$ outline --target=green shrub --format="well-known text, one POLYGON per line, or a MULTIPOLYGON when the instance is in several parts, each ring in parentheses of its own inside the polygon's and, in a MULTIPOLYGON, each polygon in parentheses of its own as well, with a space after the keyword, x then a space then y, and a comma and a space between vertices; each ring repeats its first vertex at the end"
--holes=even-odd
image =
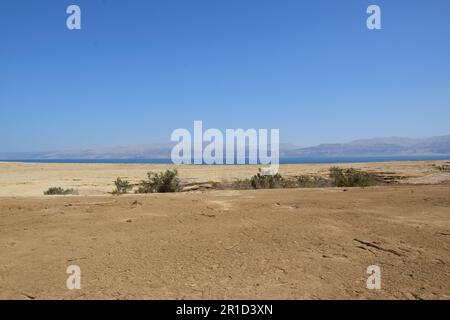
POLYGON ((220 182, 215 181, 211 181, 210 183, 212 187, 212 189, 222 189, 222 183, 220 182))
POLYGON ((147 172, 148 180, 143 180, 140 184, 138 189, 135 193, 158 193, 177 192, 180 188, 178 174, 177 170, 166 170, 165 172, 161 172, 157 173, 153 172, 147 172))
POLYGON ((450 166, 449 164, 445 164, 441 166, 437 166, 437 169, 440 171, 446 172, 450 172, 450 166))
POLYGON ((78 191, 74 189, 64 189, 60 187, 52 187, 45 191, 44 190, 44 195, 77 195, 78 193, 78 191))
POLYGON ((253 188, 250 179, 246 178, 247 179, 239 179, 233 182, 231 186, 232 189, 236 189, 240 190, 251 189, 253 188))
POLYGON ((283 178, 280 174, 270 175, 261 175, 259 172, 250 179, 239 179, 234 182, 232 186, 233 189, 262 189, 285 188, 306 188, 321 187, 325 187, 330 185, 330 181, 319 176, 301 176, 296 178, 288 179, 283 178))
POLYGON ((339 187, 354 187, 361 186, 359 187, 371 186, 377 184, 378 180, 375 174, 359 171, 352 168, 344 169, 336 167, 332 167, 329 171, 330 173, 330 177, 334 186, 339 187))
POLYGON ((116 195, 125 194, 132 189, 132 185, 126 180, 122 180, 119 176, 114 183, 116 187, 116 188, 112 193, 116 195))
POLYGON ((251 186, 255 189, 267 189, 278 188, 282 188, 284 184, 284 181, 281 175, 278 173, 274 175, 262 175, 259 173, 255 175, 250 179, 251 186))
POLYGON ((327 180, 322 177, 318 176, 311 176, 304 175, 297 177, 296 184, 297 187, 302 188, 309 188, 326 187, 329 183, 327 180))
POLYGON ((285 179, 283 178, 282 184, 282 188, 297 188, 297 183, 295 179, 285 179))

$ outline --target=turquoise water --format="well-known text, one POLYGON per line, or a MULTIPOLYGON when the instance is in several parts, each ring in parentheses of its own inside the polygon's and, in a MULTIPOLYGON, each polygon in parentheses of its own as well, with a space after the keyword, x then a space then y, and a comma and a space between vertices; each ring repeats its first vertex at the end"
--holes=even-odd
MULTIPOLYGON (((425 155, 421 156, 370 156, 348 157, 313 157, 291 158, 280 158, 280 164, 300 164, 323 163, 341 163, 376 162, 399 161, 409 161, 432 160, 450 160, 450 155, 430 155, 428 156, 425 155)), ((117 164, 121 163, 126 164, 169 164, 173 162, 169 159, 47 159, 29 160, 16 159, 14 160, 0 160, 0 162, 14 162, 37 163, 102 163, 117 164)))

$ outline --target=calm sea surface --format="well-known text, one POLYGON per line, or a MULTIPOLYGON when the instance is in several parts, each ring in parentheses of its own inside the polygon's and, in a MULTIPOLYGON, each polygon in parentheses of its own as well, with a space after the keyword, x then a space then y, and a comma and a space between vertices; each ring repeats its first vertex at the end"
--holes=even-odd
MULTIPOLYGON (((370 162, 404 161, 435 160, 450 160, 450 155, 432 155, 428 156, 391 156, 349 157, 313 157, 291 158, 280 158, 280 164, 300 164, 323 163, 347 163, 370 162)), ((119 164, 169 164, 173 162, 169 159, 140 159, 135 159, 49 159, 27 160, 16 159, 14 160, 0 160, 0 162, 14 162, 37 163, 96 163, 119 164)))

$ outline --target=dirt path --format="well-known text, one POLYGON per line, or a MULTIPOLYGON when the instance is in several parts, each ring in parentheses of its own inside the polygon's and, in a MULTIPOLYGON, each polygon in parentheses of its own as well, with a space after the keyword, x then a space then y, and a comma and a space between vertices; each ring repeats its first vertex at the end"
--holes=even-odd
POLYGON ((115 299, 187 299, 191 298, 220 299, 260 298, 265 299, 342 299, 388 298, 413 299, 450 298, 450 186, 398 186, 361 189, 315 189, 199 192, 179 194, 156 194, 144 196, 99 197, 16 198, 0 198, 0 298, 29 299, 82 299, 86 298, 115 299), (366 289, 366 267, 376 264, 382 269, 382 289, 376 292, 366 289), (67 290, 66 285, 66 267, 77 264, 82 269, 81 290, 67 290))

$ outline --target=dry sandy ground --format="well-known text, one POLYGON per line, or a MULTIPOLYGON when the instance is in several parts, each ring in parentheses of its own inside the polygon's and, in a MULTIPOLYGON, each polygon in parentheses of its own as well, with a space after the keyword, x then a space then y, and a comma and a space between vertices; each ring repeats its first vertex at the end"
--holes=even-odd
MULTIPOLYGON (((417 185, 391 185, 371 188, 197 191, 188 193, 112 196, 106 194, 114 188, 112 182, 118 175, 137 183, 150 170, 162 170, 174 166, 160 165, 45 164, 0 163, 0 299, 198 299, 375 299, 450 299, 450 187, 448 174, 435 169, 442 161, 340 165, 344 167, 351 166, 417 185), (382 290, 366 289, 366 270, 369 265, 379 265, 382 271, 382 290), (70 264, 81 267, 81 290, 68 290, 66 269, 70 264), (81 196, 42 196, 42 192, 52 186, 79 189, 81 196), (442 183, 438 185, 423 185, 429 183, 442 183)), ((222 181, 249 177, 257 171, 256 166, 183 166, 178 169, 184 182, 222 181)), ((283 165, 280 173, 285 176, 304 174, 326 174, 329 164, 319 165, 283 165)))
POLYGON ((401 185, 368 188, 328 189, 300 189, 190 192, 190 193, 87 197, 83 196, 0 198, 0 299, 14 299, 198 299, 348 299, 450 299, 450 185, 428 186, 411 186, 401 185), (382 268, 382 289, 378 291, 366 289, 366 267, 376 264, 382 268), (67 290, 66 285, 66 267, 77 264, 81 269, 81 290, 67 290))
MULTIPOLYGON (((236 166, 198 166, 190 165, 178 166, 163 164, 46 164, 20 163, 0 163, 0 196, 41 196, 45 190, 51 187, 76 188, 81 195, 106 195, 114 189, 113 181, 118 177, 126 179, 133 183, 137 183, 145 178, 148 171, 158 171, 177 168, 183 183, 193 183, 217 181, 232 181, 238 178, 249 178, 257 172, 259 166, 250 165, 236 166)), ((439 172, 436 167, 450 161, 404 161, 400 162, 369 163, 349 164, 335 164, 341 167, 352 167, 378 174, 395 181, 400 180, 407 183, 428 184, 440 183, 446 180, 450 181, 450 172, 439 172)), ((321 175, 327 175, 330 164, 294 164, 290 165, 281 165, 280 172, 285 177, 304 174, 321 175)))

